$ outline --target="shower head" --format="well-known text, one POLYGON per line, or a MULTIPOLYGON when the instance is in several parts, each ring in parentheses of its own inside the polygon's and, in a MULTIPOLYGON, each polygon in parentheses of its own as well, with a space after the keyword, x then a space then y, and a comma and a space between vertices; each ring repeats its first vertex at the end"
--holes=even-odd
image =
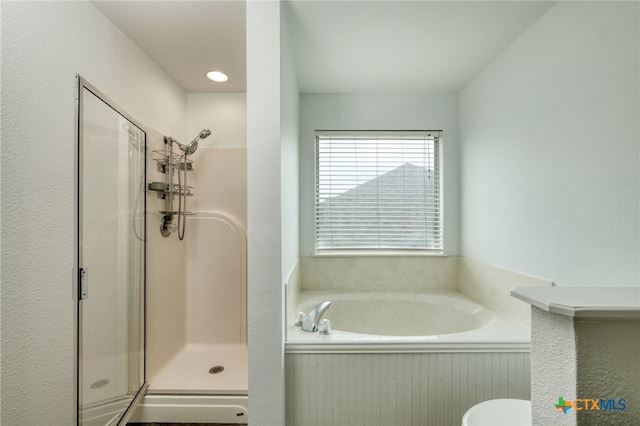
POLYGON ((211 135, 211 131, 207 128, 204 128, 188 145, 184 145, 173 139, 170 140, 178 145, 181 150, 185 153, 185 156, 192 155, 197 149, 199 140, 206 138, 211 135))
POLYGON ((199 134, 192 142, 192 143, 198 141, 196 140, 207 138, 209 135, 210 137, 211 132, 208 128, 204 128, 199 134))

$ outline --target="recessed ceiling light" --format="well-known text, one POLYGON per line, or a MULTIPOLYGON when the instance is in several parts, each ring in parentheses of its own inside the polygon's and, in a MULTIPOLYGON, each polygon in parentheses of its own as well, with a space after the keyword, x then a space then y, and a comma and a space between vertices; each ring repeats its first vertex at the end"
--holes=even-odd
POLYGON ((225 74, 219 71, 210 71, 206 73, 207 78, 215 82, 225 82, 228 80, 228 76, 225 74))

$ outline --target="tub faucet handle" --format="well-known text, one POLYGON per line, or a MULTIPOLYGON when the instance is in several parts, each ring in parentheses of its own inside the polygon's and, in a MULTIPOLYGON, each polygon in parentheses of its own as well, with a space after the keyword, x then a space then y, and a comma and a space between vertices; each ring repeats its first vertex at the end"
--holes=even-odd
POLYGON ((302 326, 302 325, 306 318, 306 314, 303 312, 298 312, 297 314, 296 321, 294 325, 298 327, 302 326))
POLYGON ((319 334, 324 335, 328 335, 332 333, 331 324, 330 320, 325 318, 320 321, 319 326, 319 334))

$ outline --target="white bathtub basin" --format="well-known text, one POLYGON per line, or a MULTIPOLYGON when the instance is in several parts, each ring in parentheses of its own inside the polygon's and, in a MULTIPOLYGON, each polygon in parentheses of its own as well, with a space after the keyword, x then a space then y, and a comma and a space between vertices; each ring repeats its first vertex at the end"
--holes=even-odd
MULTIPOLYGON (((349 293, 332 295, 328 300, 333 304, 323 317, 330 319, 334 329, 353 333, 394 336, 430 336, 457 333, 476 329, 495 321, 495 313, 468 301, 450 296, 434 294, 374 293, 349 293)), ((321 300, 315 298, 302 307, 304 312, 310 312, 321 300)))
POLYGON ((528 327, 481 305, 472 299, 458 292, 416 293, 388 292, 370 292, 348 293, 321 291, 303 291, 299 295, 296 311, 289 314, 286 347, 287 352, 336 351, 384 352, 461 350, 466 351, 490 351, 499 350, 528 351, 530 339, 528 327), (294 325, 296 312, 308 313, 323 300, 329 300, 332 304, 323 317, 331 321, 333 332, 329 335, 307 332, 294 325))

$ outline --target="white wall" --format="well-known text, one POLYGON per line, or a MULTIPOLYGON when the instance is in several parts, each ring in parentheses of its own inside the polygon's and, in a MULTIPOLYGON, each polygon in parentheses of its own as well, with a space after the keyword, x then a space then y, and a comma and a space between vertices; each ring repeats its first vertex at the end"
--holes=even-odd
POLYGON ((267 425, 284 425, 284 312, 282 268, 281 170, 280 93, 280 6, 277 1, 248 1, 247 6, 247 156, 248 182, 248 326, 249 378, 249 404, 252 424, 267 425))
POLYGON ((246 93, 187 93, 187 137, 182 143, 189 143, 204 128, 209 128, 213 133, 207 138, 199 141, 199 149, 203 147, 231 148, 246 147, 247 132, 246 127, 246 93))
POLYGON ((461 255, 504 268, 553 280, 559 285, 628 286, 640 284, 639 199, 640 195, 639 128, 639 18, 637 2, 559 2, 470 83, 460 94, 461 255))
POLYGON ((458 255, 458 169, 458 106, 457 95, 452 93, 382 94, 309 94, 305 93, 300 95, 300 146, 299 150, 300 186, 300 254, 305 257, 314 253, 314 168, 315 130, 443 130, 443 196, 444 242, 445 252, 451 255, 458 255))
POLYGON ((81 74, 137 119, 170 134, 185 137, 185 94, 176 84, 88 2, 3 2, 1 19, 2 57, 2 262, 2 370, 1 423, 7 425, 72 424, 74 417, 74 325, 72 290, 72 268, 74 264, 74 160, 76 72, 81 74))
POLYGON ((281 135, 282 140, 281 147, 282 152, 281 163, 282 174, 281 178, 282 192, 282 275, 284 280, 288 279, 298 261, 299 253, 299 222, 298 145, 299 123, 299 94, 289 31, 289 3, 282 3, 281 8, 281 135))

